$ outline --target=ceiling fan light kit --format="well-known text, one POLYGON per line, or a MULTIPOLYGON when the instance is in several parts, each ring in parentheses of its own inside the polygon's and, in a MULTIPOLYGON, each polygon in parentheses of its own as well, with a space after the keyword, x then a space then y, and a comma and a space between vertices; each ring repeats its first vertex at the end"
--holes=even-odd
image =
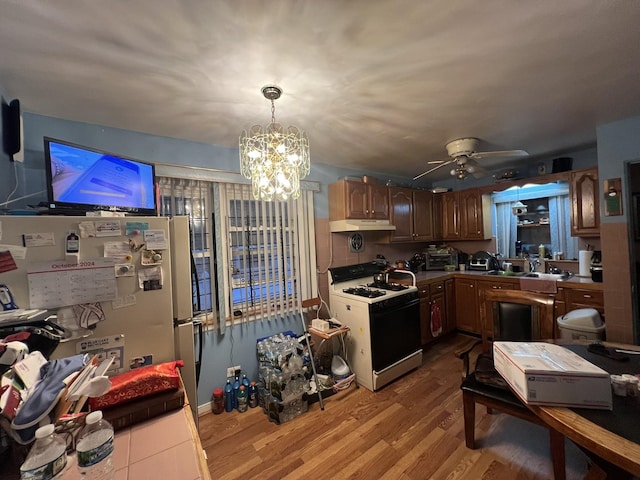
POLYGON ((479 178, 484 173, 483 168, 475 163, 476 160, 485 158, 506 157, 514 158, 528 156, 528 152, 521 150, 512 150, 481 152, 477 151, 480 142, 478 138, 472 137, 467 137, 454 140, 446 144, 445 147, 450 158, 449 160, 429 161, 428 164, 438 164, 438 165, 414 177, 414 181, 449 164, 455 163, 455 167, 450 170, 450 174, 462 180, 469 174, 479 178))

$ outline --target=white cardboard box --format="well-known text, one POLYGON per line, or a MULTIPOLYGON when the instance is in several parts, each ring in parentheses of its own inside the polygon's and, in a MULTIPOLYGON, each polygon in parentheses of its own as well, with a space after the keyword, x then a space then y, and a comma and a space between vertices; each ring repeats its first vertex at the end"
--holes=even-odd
POLYGON ((495 341, 493 345, 494 363, 497 370, 508 383, 516 394, 526 403, 533 405, 576 407, 612 410, 612 396, 609 373, 589 362, 570 350, 558 345, 541 342, 503 342, 495 341))

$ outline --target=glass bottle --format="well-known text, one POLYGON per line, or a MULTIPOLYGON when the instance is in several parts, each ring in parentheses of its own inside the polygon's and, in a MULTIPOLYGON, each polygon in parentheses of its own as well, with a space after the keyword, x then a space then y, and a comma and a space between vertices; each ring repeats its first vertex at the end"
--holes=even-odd
POLYGON ((213 390, 212 403, 212 410, 214 414, 221 414, 225 409, 224 392, 222 388, 217 388, 213 390))

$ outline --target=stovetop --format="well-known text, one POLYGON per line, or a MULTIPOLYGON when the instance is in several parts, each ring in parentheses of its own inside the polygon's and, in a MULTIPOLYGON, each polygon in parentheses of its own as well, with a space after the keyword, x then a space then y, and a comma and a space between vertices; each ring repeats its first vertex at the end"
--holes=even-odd
POLYGON ((383 301, 417 291, 417 287, 413 286, 390 282, 382 283, 372 283, 370 282, 374 274, 380 272, 380 266, 371 263, 369 264, 361 264, 343 267, 339 267, 330 269, 330 294, 344 297, 372 304, 383 301))
POLYGON ((393 291, 400 291, 405 290, 409 288, 409 286, 397 283, 391 283, 387 282, 383 283, 377 283, 376 282, 367 284, 367 287, 393 291))
POLYGON ((385 291, 370 288, 367 286, 359 286, 357 287, 350 287, 343 289, 343 292, 349 294, 367 298, 375 298, 386 295, 385 291))

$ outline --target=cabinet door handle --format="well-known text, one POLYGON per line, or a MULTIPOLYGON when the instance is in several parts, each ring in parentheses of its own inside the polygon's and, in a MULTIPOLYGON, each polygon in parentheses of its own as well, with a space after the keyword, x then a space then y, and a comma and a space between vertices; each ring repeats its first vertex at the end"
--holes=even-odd
POLYGON ((583 298, 587 298, 588 299, 593 298, 592 295, 588 294, 583 294, 583 298))

